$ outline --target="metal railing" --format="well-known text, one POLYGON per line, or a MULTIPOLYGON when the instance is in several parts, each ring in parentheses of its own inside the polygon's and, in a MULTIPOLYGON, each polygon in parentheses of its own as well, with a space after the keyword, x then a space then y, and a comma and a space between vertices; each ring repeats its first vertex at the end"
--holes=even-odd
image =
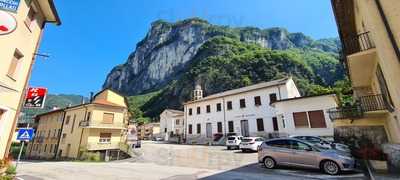
POLYGON ((330 117, 332 120, 343 119, 359 119, 364 117, 364 113, 367 112, 380 111, 384 110, 388 110, 388 104, 386 100, 381 94, 376 94, 378 95, 371 95, 358 97, 355 104, 352 106, 343 107, 330 109, 328 112, 330 117))
POLYGON ((347 55, 349 55, 367 50, 374 48, 375 48, 375 45, 371 38, 369 36, 370 32, 369 31, 358 34, 357 36, 348 38, 345 38, 345 51, 347 55))
POLYGON ((98 150, 115 149, 119 149, 120 147, 120 143, 118 142, 103 143, 97 142, 91 142, 93 143, 88 143, 87 146, 87 150, 98 150))
POLYGON ((376 94, 378 95, 372 95, 359 97, 358 99, 362 108, 363 111, 366 112, 375 111, 386 110, 388 109, 388 105, 386 101, 382 95, 380 94, 376 94))
POLYGON ((358 119, 363 117, 363 112, 360 106, 351 106, 353 107, 348 107, 334 108, 329 110, 328 112, 330 119, 334 120, 341 119, 358 119))
POLYGON ((81 121, 79 124, 80 127, 88 127, 105 128, 126 128, 126 125, 122 122, 105 123, 104 123, 101 121, 81 121))

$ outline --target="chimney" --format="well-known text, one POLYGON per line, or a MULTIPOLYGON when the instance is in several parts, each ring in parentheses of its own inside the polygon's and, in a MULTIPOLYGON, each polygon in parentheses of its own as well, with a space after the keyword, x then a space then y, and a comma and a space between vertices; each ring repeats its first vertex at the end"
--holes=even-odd
POLYGON ((90 92, 90 98, 89 102, 92 103, 94 94, 93 92, 90 92))

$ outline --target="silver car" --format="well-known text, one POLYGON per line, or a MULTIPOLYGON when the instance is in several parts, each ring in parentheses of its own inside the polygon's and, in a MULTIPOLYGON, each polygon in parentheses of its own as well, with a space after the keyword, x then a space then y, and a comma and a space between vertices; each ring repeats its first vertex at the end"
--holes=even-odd
POLYGON ((258 154, 258 159, 260 163, 263 163, 266 168, 270 169, 274 168, 278 165, 295 166, 305 167, 312 168, 320 169, 326 173, 332 175, 338 174, 342 171, 349 171, 354 170, 355 164, 355 159, 348 153, 341 151, 334 150, 326 147, 315 145, 293 138, 283 138, 279 139, 274 139, 266 141, 261 145, 258 154))
POLYGON ((318 145, 333 149, 334 149, 347 152, 349 153, 351 152, 350 148, 346 145, 340 143, 336 143, 320 137, 314 136, 290 136, 290 138, 294 138, 302 140, 312 144, 318 144, 318 145))

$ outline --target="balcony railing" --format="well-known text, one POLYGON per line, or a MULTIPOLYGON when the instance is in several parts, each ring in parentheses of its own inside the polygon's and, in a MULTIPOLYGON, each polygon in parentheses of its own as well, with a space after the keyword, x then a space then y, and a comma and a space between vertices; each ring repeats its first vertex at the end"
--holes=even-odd
POLYGON ((91 128, 91 127, 94 128, 120 128, 122 129, 126 127, 124 123, 120 122, 107 123, 103 123, 100 121, 82 121, 78 124, 82 127, 91 128))
POLYGON ((387 102, 381 94, 377 94, 379 95, 372 95, 360 97, 359 100, 360 103, 363 111, 366 112, 375 111, 386 110, 388 109, 388 105, 387 102))
POLYGON ((384 97, 380 94, 376 95, 373 95, 358 97, 356 102, 355 105, 346 107, 337 108, 331 109, 328 111, 329 115, 332 120, 343 119, 359 119, 364 117, 365 112, 381 111, 388 110, 388 104, 384 97))
POLYGON ((94 142, 92 143, 88 143, 87 146, 87 150, 101 150, 114 149, 118 149, 120 148, 120 144, 119 142, 103 143, 98 142, 94 142))
POLYGON ((353 37, 346 39, 345 40, 345 51, 347 55, 349 55, 360 52, 365 51, 376 47, 369 35, 370 33, 369 31, 367 32, 361 33, 356 36, 357 37, 353 37))
POLYGON ((363 117, 363 112, 360 106, 352 106, 354 107, 349 107, 335 108, 331 109, 328 111, 330 119, 334 120, 341 119, 358 119, 363 117))

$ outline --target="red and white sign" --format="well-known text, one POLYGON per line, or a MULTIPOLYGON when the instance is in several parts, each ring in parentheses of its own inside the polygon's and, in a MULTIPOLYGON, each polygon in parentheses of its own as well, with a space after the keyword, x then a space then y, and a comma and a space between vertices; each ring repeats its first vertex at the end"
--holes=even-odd
POLYGON ((6 12, 2 11, 0 11, 0 35, 3 35, 8 34, 12 32, 16 29, 17 25, 17 22, 14 17, 10 14, 6 12))
POLYGON ((47 93, 47 89, 45 88, 34 87, 30 87, 27 92, 27 93, 24 105, 25 108, 43 108, 44 106, 45 101, 47 93))

